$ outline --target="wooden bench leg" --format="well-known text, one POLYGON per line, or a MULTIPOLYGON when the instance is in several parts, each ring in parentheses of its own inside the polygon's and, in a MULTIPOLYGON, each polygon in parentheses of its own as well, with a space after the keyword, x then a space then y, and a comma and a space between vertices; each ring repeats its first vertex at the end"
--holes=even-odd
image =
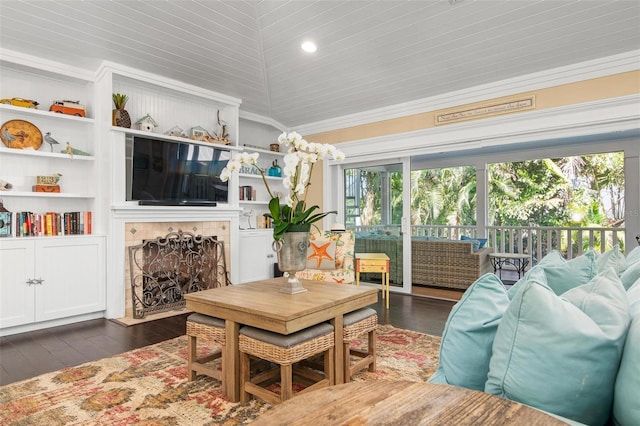
POLYGON ((193 362, 197 359, 197 342, 195 336, 189 336, 188 341, 188 353, 187 358, 188 376, 188 380, 191 381, 195 380, 197 373, 193 370, 192 366, 193 362))
POLYGON ((375 329, 368 333, 368 351, 369 355, 373 357, 372 362, 369 364, 368 371, 372 372, 376 372, 376 344, 377 334, 375 329))
POLYGON ((292 364, 281 365, 281 401, 285 401, 293 397, 293 368, 292 364))
POLYGON ((244 353, 240 353, 240 402, 244 403, 248 402, 250 398, 250 393, 246 392, 245 385, 250 379, 250 358, 248 354, 244 353))

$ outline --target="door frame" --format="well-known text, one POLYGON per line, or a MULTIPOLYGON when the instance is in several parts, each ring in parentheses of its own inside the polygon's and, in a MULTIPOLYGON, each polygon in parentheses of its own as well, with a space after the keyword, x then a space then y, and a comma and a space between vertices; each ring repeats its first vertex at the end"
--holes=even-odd
POLYGON ((411 170, 411 160, 409 156, 374 160, 359 158, 346 159, 341 162, 324 162, 324 188, 335 188, 331 191, 323 190, 323 203, 326 210, 335 210, 339 213, 325 224, 325 229, 329 229, 332 221, 345 223, 345 213, 344 170, 350 168, 377 166, 388 164, 402 164, 403 182, 403 209, 401 222, 403 250, 402 266, 403 270, 403 287, 394 286, 390 287, 390 291, 406 294, 411 294, 411 285, 412 281, 411 270, 411 233, 410 220, 411 170))

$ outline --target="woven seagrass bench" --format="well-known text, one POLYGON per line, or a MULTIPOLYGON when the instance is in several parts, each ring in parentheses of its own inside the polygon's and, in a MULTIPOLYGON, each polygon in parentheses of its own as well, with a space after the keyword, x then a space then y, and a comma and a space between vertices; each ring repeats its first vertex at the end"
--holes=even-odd
POLYGON ((304 393, 334 384, 334 348, 335 336, 333 326, 327 323, 322 323, 288 335, 284 335, 248 326, 242 327, 239 332, 240 370, 240 396, 241 402, 247 402, 251 395, 258 397, 269 403, 278 404, 294 396, 293 385, 294 374, 304 382, 306 388, 296 394, 304 393), (294 368, 294 363, 300 362, 320 353, 324 353, 323 372, 319 372, 301 365, 294 368), (278 367, 255 375, 251 378, 251 357, 262 359, 278 365, 278 367), (280 381, 280 394, 267 389, 270 384, 280 381))

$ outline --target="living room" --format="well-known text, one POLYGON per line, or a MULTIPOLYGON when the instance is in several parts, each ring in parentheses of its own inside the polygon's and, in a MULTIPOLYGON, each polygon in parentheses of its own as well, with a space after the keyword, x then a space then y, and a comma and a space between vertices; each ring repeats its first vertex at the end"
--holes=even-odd
MULTIPOLYGON (((255 220, 268 210, 263 199, 239 202, 239 186, 261 186, 254 176, 230 181, 230 204, 213 207, 144 207, 128 197, 126 173, 129 137, 145 138, 148 131, 112 126, 113 93, 128 93, 132 123, 148 114, 160 125, 151 132, 164 140, 175 140, 166 133, 175 125, 186 130, 201 126, 218 139, 214 146, 226 149, 222 140, 230 141, 233 152, 257 148, 269 167, 281 155, 270 153, 269 145, 283 131, 296 131, 312 142, 336 144, 347 156, 343 162, 326 161, 314 170, 308 204, 339 212, 322 223, 326 230, 335 222, 345 222, 345 192, 331 189, 344 187, 344 168, 401 164, 404 170, 474 164, 480 176, 489 160, 503 160, 623 152, 626 183, 624 248, 632 250, 640 225, 640 150, 638 146, 639 54, 635 24, 628 21, 639 13, 636 5, 604 2, 614 8, 613 16, 601 17, 597 7, 583 14, 583 32, 589 17, 603 20, 592 36, 594 53, 588 53, 577 28, 563 48, 572 61, 560 60, 550 45, 527 44, 538 61, 512 60, 517 66, 500 75, 504 60, 451 68, 449 86, 444 72, 439 91, 387 90, 390 85, 371 76, 367 86, 358 89, 370 93, 350 103, 346 99, 357 95, 342 85, 343 95, 327 100, 309 67, 327 75, 331 66, 283 48, 267 58, 255 77, 237 72, 244 83, 232 82, 231 69, 209 63, 198 72, 197 61, 215 55, 217 62, 239 63, 228 47, 242 44, 205 26, 207 35, 215 37, 221 51, 208 50, 206 54, 194 53, 192 45, 205 45, 206 37, 192 30, 187 50, 178 46, 179 34, 144 36, 148 22, 141 18, 137 22, 112 9, 121 6, 133 16, 150 15, 157 24, 171 17, 184 25, 170 25, 180 34, 189 27, 183 17, 202 23, 195 16, 212 14, 216 25, 241 38, 240 30, 230 28, 229 21, 245 23, 246 15, 260 14, 266 55, 285 37, 272 29, 278 12, 289 25, 300 19, 296 32, 302 34, 323 11, 329 21, 341 15, 354 17, 366 11, 355 5, 325 7, 324 1, 295 6, 289 3, 254 6, 251 2, 235 6, 227 1, 212 5, 194 2, 188 11, 172 3, 167 11, 145 2, 133 7, 113 1, 76 8, 62 2, 46 6, 27 3, 2 5, 2 98, 28 98, 40 101, 40 111, 24 112, 13 106, 2 107, 2 122, 18 119, 36 123, 42 133, 50 130, 62 146, 42 144, 35 154, 0 152, 0 177, 14 186, 0 197, 8 211, 92 211, 94 223, 93 235, 28 239, 11 237, 0 242, 14 252, 3 252, 3 284, 17 273, 5 267, 31 258, 27 273, 30 296, 2 292, 2 335, 19 334, 69 323, 106 318, 115 319, 131 315, 128 248, 148 238, 162 237, 177 230, 214 235, 224 241, 231 282, 243 282, 243 228, 259 227, 255 220), (91 36, 81 43, 82 50, 93 44, 94 52, 78 54, 68 47, 66 29, 79 41, 93 32, 79 23, 90 14, 110 22, 121 46, 113 50, 91 36), (253 78, 262 82, 261 74, 296 74, 293 87, 280 92, 282 80, 269 82, 274 103, 246 95, 258 89, 235 90, 253 78), (65 96, 85 102, 88 117, 53 119, 45 115, 48 101, 65 96), (37 175, 60 175, 61 196, 30 194, 37 175), (74 282, 48 291, 34 281, 62 281, 69 271, 58 266, 69 262, 74 271, 74 282), (90 153, 89 158, 58 152, 68 140, 74 149, 90 153), (125 48, 122 33, 136 30, 135 47, 125 48), (616 27, 621 38, 615 47, 605 35, 616 27), (37 306, 35 292, 45 299, 44 306, 37 306), (299 63, 279 65, 293 55, 299 63), (462 77, 477 73, 472 85, 462 77), (291 107, 281 100, 289 90, 291 107), (155 64, 151 58, 164 56, 171 57, 155 64), (299 106, 305 99, 317 109, 299 106), (83 289, 70 298, 69 288, 83 289), (177 63, 188 63, 189 71, 178 67, 177 63), (375 91, 382 100, 369 101, 375 91), (44 30, 46 21, 59 23, 44 30), (25 26, 11 33, 20 21, 25 26)), ((404 273, 404 285, 392 288, 397 303, 412 294, 411 259, 405 257, 398 266, 404 273)), ((432 14, 483 12, 472 1, 435 4, 432 14)), ((373 6, 378 18, 390 13, 399 25, 411 14, 404 4, 373 6)), ((423 80, 395 70, 399 81, 406 79, 410 86, 436 85, 436 76, 423 72, 423 80)), ((262 230, 261 241, 265 259, 260 274, 272 274, 273 258, 267 259, 270 230, 262 230)), ((422 64, 448 60, 445 50, 423 52, 422 64)), ((480 212, 475 233, 484 234, 490 223, 480 212)), ((89 20, 87 25, 101 28, 94 36, 108 38, 99 24, 89 20)), ((550 17, 553 11, 530 4, 533 10, 550 17)), ((378 39, 381 51, 399 50, 378 39)), ((342 78, 347 84, 356 85, 347 69, 342 78)), ((514 20, 526 10, 509 9, 514 20)), ((404 232, 404 247, 411 246, 410 233, 404 232)), ((367 54, 359 56, 365 64, 374 60, 367 54)), ((495 4, 490 7, 495 12, 508 5, 495 4)), ((327 81, 325 88, 334 87, 335 81, 327 81)))

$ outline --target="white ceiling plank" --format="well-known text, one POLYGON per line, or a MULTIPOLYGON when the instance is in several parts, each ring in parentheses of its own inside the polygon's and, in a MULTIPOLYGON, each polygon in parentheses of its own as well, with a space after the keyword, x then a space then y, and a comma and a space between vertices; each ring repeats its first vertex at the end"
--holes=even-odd
POLYGON ((640 49, 640 2, 608 0, 592 1, 495 0, 489 1, 465 0, 452 5, 447 1, 367 1, 190 0, 6 1, 0 1, 0 47, 94 71, 104 59, 240 98, 243 111, 271 118, 290 127, 428 98, 577 63, 640 49), (304 38, 314 39, 320 47, 314 55, 303 54, 299 45, 304 38))

